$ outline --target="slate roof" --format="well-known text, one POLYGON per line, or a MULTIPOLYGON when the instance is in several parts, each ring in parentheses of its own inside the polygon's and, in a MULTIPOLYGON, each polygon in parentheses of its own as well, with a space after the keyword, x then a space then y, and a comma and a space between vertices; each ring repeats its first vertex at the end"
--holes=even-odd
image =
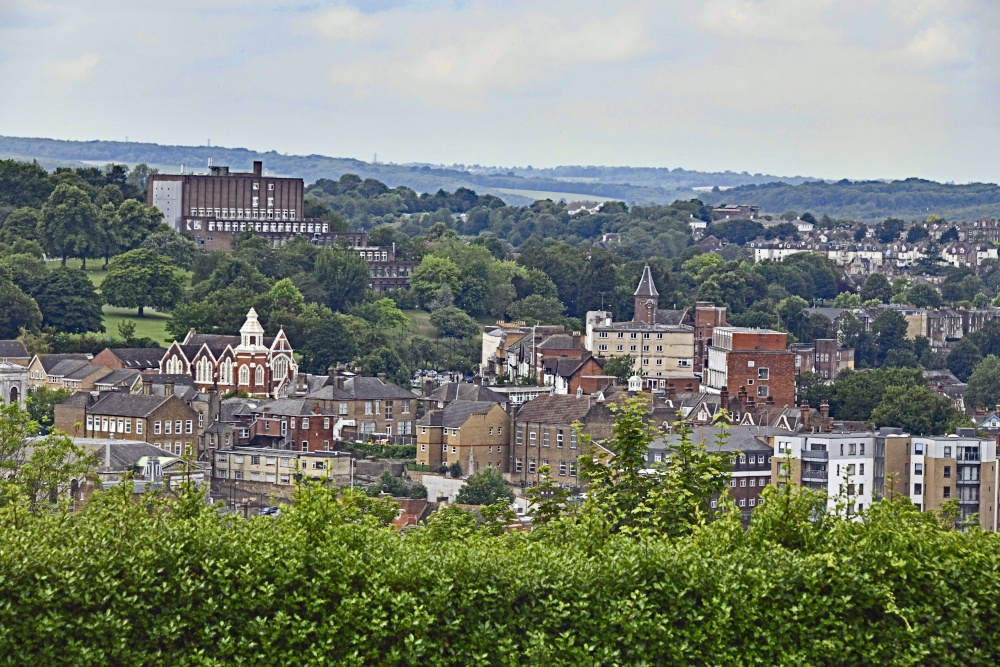
POLYGON ((314 412, 315 405, 308 401, 301 399, 283 398, 259 405, 251 411, 255 413, 260 414, 266 414, 278 416, 310 416, 317 414, 320 416, 331 416, 332 413, 321 409, 319 413, 314 412))
POLYGON ((544 360, 543 365, 545 372, 560 377, 570 377, 589 359, 574 359, 558 357, 544 360))
POLYGON ((65 379, 74 380, 82 380, 102 372, 104 373, 104 377, 111 374, 111 370, 104 366, 87 363, 61 374, 65 379))
POLYGON ((548 395, 541 395, 527 402, 518 410, 516 418, 518 422, 569 424, 585 418, 596 401, 590 396, 579 396, 550 394, 548 395))
POLYGON ((37 355, 38 359, 46 374, 51 374, 51 371, 60 363, 67 360, 76 360, 86 362, 90 358, 85 354, 77 354, 43 354, 37 355))
POLYGON ((496 403, 502 403, 506 401, 505 397, 480 384, 468 383, 445 383, 431 392, 428 397, 434 400, 444 402, 450 402, 458 400, 473 401, 480 401, 496 403))
POLYGON ((417 423, 421 425, 440 426, 448 428, 459 428, 473 415, 485 415, 493 409, 497 404, 480 401, 456 400, 448 404, 442 411, 432 411, 427 413, 417 423))
POLYGON ((72 407, 86 407, 90 402, 90 392, 78 391, 75 392, 59 404, 62 405, 72 407))
POLYGON ((158 369, 161 361, 167 349, 160 347, 152 347, 150 348, 118 348, 109 350, 110 354, 119 360, 124 368, 144 370, 158 369))
POLYGON ((17 340, 0 340, 0 358, 12 359, 29 358, 30 356, 22 343, 17 340))
POLYGON ((343 390, 337 388, 332 377, 329 384, 317 391, 310 393, 305 397, 321 400, 374 400, 397 399, 411 399, 416 398, 415 394, 391 382, 385 382, 376 377, 367 377, 358 376, 345 379, 343 390))
MULTIPOLYGON (((185 340, 185 344, 181 345, 189 359, 194 355, 186 349, 190 347, 195 348, 195 352, 203 345, 207 345, 214 355, 217 357, 223 352, 227 346, 237 347, 241 342, 241 337, 237 335, 205 334, 193 333, 185 340)), ((276 337, 264 337, 263 342, 265 347, 270 348, 276 337)))
POLYGON ((656 323, 666 325, 679 326, 683 324, 687 318, 689 311, 686 309, 675 310, 667 309, 657 309, 656 314, 656 323))
POLYGON ((85 357, 80 358, 76 357, 75 358, 61 359, 49 368, 46 368, 47 375, 55 377, 65 377, 80 368, 90 365, 85 357))
POLYGON ((104 467, 106 454, 106 447, 110 444, 110 470, 126 470, 136 466, 142 458, 151 458, 179 460, 147 442, 123 440, 112 440, 100 438, 73 438, 74 443, 92 452, 99 465, 99 470, 109 470, 104 467))
POLYGON ((540 342, 537 346, 538 349, 547 350, 570 350, 581 349, 583 346, 581 341, 578 337, 571 334, 560 333, 551 335, 540 342))
POLYGON ((88 413, 99 415, 108 415, 130 417, 146 417, 167 401, 168 397, 137 394, 132 394, 114 392, 106 394, 89 408, 88 413))
POLYGON ((633 296, 654 297, 658 297, 659 295, 654 283, 649 265, 645 265, 640 281, 636 290, 633 296))
POLYGON ((133 368, 122 368, 114 371, 96 381, 94 385, 109 385, 113 387, 117 386, 128 387, 132 387, 141 374, 139 371, 133 368))
MULTIPOLYGON (((772 452, 772 447, 757 437, 755 427, 745 426, 730 426, 728 437, 721 449, 716 445, 716 437, 723 429, 712 426, 695 426, 691 435, 693 443, 704 441, 708 451, 741 452, 760 451, 772 452)), ((662 436, 650 443, 650 450, 669 450, 680 442, 681 436, 675 433, 662 436)))

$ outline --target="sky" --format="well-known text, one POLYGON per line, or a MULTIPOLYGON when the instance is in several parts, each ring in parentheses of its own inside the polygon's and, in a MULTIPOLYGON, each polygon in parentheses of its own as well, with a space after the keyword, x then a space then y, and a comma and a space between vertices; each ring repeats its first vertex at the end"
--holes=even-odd
POLYGON ((550 166, 569 164, 648 166, 857 179, 918 177, 957 182, 1000 182, 1000 0, 453 0, 241 1, 1 0, 0 11, 0 135, 142 141, 171 144, 232 146, 294 154, 318 154, 378 161, 550 166))

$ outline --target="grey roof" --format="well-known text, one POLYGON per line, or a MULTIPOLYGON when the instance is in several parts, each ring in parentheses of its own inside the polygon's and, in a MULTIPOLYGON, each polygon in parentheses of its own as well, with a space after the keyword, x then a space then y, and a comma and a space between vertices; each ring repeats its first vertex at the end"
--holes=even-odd
POLYGON ((496 404, 479 401, 455 400, 442 410, 431 411, 424 415, 417 423, 421 425, 442 426, 448 428, 459 428, 467 421, 470 416, 478 414, 486 414, 494 408, 496 404))
POLYGON ((480 401, 496 403, 506 402, 506 397, 496 393, 489 388, 475 383, 445 383, 431 392, 429 397, 434 400, 448 402, 459 400, 470 401, 480 401))
POLYGON ((518 410, 516 418, 518 422, 569 424, 585 418, 596 400, 589 396, 583 396, 548 394, 550 395, 541 395, 527 402, 518 410))
MULTIPOLYGON (((717 435, 723 432, 722 428, 714 426, 695 426, 691 436, 693 442, 704 442, 708 451, 714 451, 737 452, 761 451, 772 452, 772 447, 756 436, 756 426, 729 426, 727 439, 720 449, 716 442, 717 435)), ((681 435, 673 433, 661 437, 650 443, 650 449, 657 450, 669 450, 680 442, 681 435)))
POLYGON ((146 417, 168 400, 168 397, 148 395, 113 392, 105 395, 89 408, 88 413, 93 414, 134 417, 146 417))
POLYGON ((413 393, 393 383, 383 381, 378 378, 357 376, 345 379, 343 389, 338 389, 334 383, 334 378, 330 378, 330 384, 315 392, 308 394, 307 398, 323 400, 374 400, 397 399, 411 399, 416 397, 413 393))
POLYGON ((645 265, 640 281, 636 290, 633 296, 658 297, 659 295, 654 283, 649 265, 645 265))
POLYGON ((0 340, 0 358, 27 358, 30 356, 22 343, 17 340, 0 340))
POLYGON ((75 358, 61 359, 49 368, 46 368, 47 375, 55 377, 65 377, 71 373, 82 367, 90 365, 85 357, 81 358, 75 358))
POLYGON ((660 324, 676 326, 682 325, 687 318, 689 311, 686 309, 677 310, 665 309, 657 309, 656 316, 656 323, 660 324))
POLYGON ((320 416, 331 416, 330 412, 321 409, 318 414, 314 410, 316 406, 312 403, 303 399, 283 398, 259 405, 253 411, 254 413, 281 416, 310 416, 316 414, 320 416))
POLYGON ((160 347, 151 347, 149 348, 117 348, 109 350, 112 355, 117 358, 124 368, 144 370, 158 369, 161 361, 167 349, 160 347))
MULTIPOLYGON (((190 360, 200 347, 206 344, 213 354, 213 355, 218 356, 223 352, 227 346, 236 347, 241 344, 241 337, 237 335, 205 334, 193 333, 187 339, 182 347, 190 360), (189 352, 189 348, 193 348, 193 352, 189 352)), ((276 338, 272 337, 264 337, 263 342, 264 346, 270 348, 276 338)))
POLYGON ((583 347, 582 343, 579 337, 564 333, 550 335, 537 345, 538 349, 549 349, 570 350, 579 349, 583 347))
POLYGON ((85 362, 89 359, 89 355, 72 353, 70 354, 41 354, 37 355, 38 359, 46 374, 51 374, 51 371, 60 363, 66 360, 76 360, 85 362))
POLYGON ((61 375, 66 379, 75 380, 82 380, 98 373, 103 372, 102 379, 113 372, 104 366, 87 363, 75 368, 61 375))
POLYGON ((75 407, 86 407, 90 402, 90 392, 80 391, 75 392, 59 404, 61 405, 75 407))
POLYGON ((109 470, 105 466, 107 452, 106 448, 110 445, 110 470, 127 470, 137 465, 140 460, 145 457, 173 460, 177 458, 147 442, 126 440, 114 440, 99 438, 73 438, 74 443, 92 452, 99 463, 99 469, 109 470))
POLYGON ((96 381, 95 385, 125 386, 130 387, 134 385, 141 374, 138 370, 131 368, 122 368, 114 371, 96 381))
POLYGON ((180 385, 194 387, 195 383, 193 378, 189 375, 183 374, 167 374, 143 373, 143 383, 154 385, 164 385, 168 382, 172 382, 175 386, 180 385))

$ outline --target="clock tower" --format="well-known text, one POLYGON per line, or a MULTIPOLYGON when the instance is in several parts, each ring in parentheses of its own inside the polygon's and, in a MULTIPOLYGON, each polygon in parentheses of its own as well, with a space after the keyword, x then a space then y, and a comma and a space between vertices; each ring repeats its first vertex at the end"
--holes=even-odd
POLYGON ((655 324, 657 319, 658 293, 654 283, 649 265, 645 265, 639 284, 634 294, 634 312, 633 321, 649 324, 655 324))

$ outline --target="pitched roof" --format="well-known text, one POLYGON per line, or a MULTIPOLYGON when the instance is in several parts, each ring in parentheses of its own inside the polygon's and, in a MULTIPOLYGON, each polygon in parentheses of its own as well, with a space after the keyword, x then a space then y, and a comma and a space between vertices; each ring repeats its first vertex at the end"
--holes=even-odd
MULTIPOLYGON (((763 451, 772 452, 772 447, 757 437, 755 426, 733 426, 728 427, 728 435, 725 442, 720 449, 717 444, 716 437, 724 431, 721 427, 711 426, 694 426, 691 436, 693 442, 704 442, 708 451, 738 452, 763 451)), ((650 444, 650 449, 669 450, 680 442, 681 435, 674 433, 659 437, 650 444)))
MULTIPOLYGON (((66 379, 73 380, 82 380, 103 372, 103 377, 112 374, 111 370, 104 366, 87 363, 74 367, 63 373, 56 373, 56 375, 60 375, 66 379)), ((65 363, 73 363, 71 362, 62 362, 65 363)))
POLYGON ((422 425, 441 426, 448 428, 459 428, 467 421, 470 416, 478 414, 483 415, 489 413, 497 404, 479 401, 457 400, 450 403, 442 411, 431 411, 426 414, 417 423, 422 425))
POLYGON ((516 418, 518 422, 547 423, 568 424, 585 418, 596 401, 591 396, 581 396, 549 394, 550 395, 541 395, 527 402, 518 410, 516 418))
POLYGON ((72 407, 86 407, 90 402, 90 392, 78 391, 72 394, 59 404, 60 405, 72 407))
POLYGON ((319 413, 314 412, 315 405, 308 401, 301 399, 283 398, 259 405, 251 410, 255 413, 282 416, 310 416, 316 414, 320 416, 331 416, 330 412, 321 409, 319 413))
POLYGON ((88 413, 93 414, 132 417, 146 417, 167 401, 169 397, 138 394, 132 394, 113 392, 102 397, 88 409, 88 413))
POLYGON ((17 340, 0 340, 0 358, 27 358, 30 356, 22 343, 17 340))
POLYGON ((658 297, 659 295, 654 283, 649 265, 645 265, 640 281, 636 290, 633 296, 654 297, 658 297))
POLYGON ((331 383, 319 390, 309 394, 305 397, 322 400, 374 400, 397 399, 409 399, 416 398, 415 394, 393 383, 384 381, 376 377, 369 377, 358 376, 350 378, 346 378, 342 390, 333 383, 334 378, 330 378, 331 383))
POLYGON ((67 360, 74 360, 86 362, 89 358, 87 354, 79 354, 73 353, 71 354, 39 354, 37 357, 46 374, 51 374, 51 371, 60 363, 67 360))
POLYGON ((178 458, 167 454, 162 450, 146 442, 123 440, 114 440, 95 438, 73 438, 74 443, 94 453, 95 460, 99 463, 99 469, 106 469, 104 465, 106 460, 107 449, 110 445, 110 470, 124 470, 131 469, 139 463, 140 459, 149 458, 176 460, 178 458))
POLYGON ((537 349, 560 350, 573 350, 583 348, 582 342, 579 337, 571 334, 563 333, 549 335, 537 345, 537 349))
POLYGON ((656 324, 672 325, 681 326, 687 318, 689 311, 686 309, 675 310, 671 309, 657 309, 656 316, 656 324))
POLYGON ((114 371, 96 381, 95 385, 125 386, 130 387, 134 385, 141 374, 139 371, 133 368, 122 368, 114 371))
POLYGON ((443 402, 449 402, 457 400, 478 401, 501 403, 506 401, 505 397, 480 384, 468 383, 446 383, 430 392, 429 398, 443 402))
POLYGON ((150 347, 148 348, 115 348, 109 349, 109 353, 116 358, 117 358, 124 368, 147 370, 152 369, 157 369, 167 349, 160 347, 150 347))
MULTIPOLYGON (((241 344, 241 337, 237 335, 209 334, 192 333, 187 338, 182 346, 189 358, 195 353, 189 353, 187 347, 194 347, 196 352, 202 345, 206 345, 216 357, 223 353, 227 346, 236 347, 241 344)), ((263 342, 265 347, 270 348, 276 338, 272 337, 264 337, 263 342)))

